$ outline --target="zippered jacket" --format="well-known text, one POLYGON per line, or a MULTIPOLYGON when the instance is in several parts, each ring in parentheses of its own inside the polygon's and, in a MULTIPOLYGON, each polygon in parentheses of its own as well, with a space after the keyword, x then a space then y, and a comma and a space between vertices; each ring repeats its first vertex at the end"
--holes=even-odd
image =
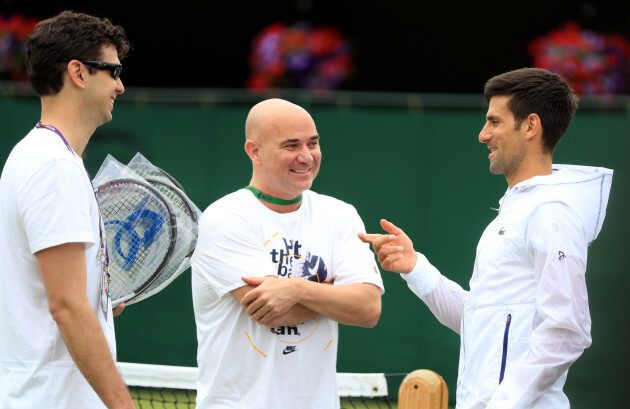
POLYGON ((486 228, 479 242, 469 292, 445 277, 420 253, 414 271, 402 275, 413 292, 424 301, 440 322, 461 335, 460 355, 456 399, 457 409, 544 409, 562 409, 571 407, 563 389, 569 367, 591 343, 591 323, 585 279, 588 246, 600 232, 605 215, 613 173, 610 169, 568 165, 555 165, 551 175, 533 177, 510 188, 500 201, 497 217, 486 228))

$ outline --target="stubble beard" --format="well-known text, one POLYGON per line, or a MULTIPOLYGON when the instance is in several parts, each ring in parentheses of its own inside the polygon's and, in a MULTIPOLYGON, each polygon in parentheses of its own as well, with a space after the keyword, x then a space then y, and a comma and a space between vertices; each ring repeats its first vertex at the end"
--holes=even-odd
POLYGON ((498 154, 494 161, 490 161, 489 170, 492 174, 499 175, 505 175, 505 176, 516 173, 522 161, 525 153, 521 150, 515 154, 504 155, 498 154))

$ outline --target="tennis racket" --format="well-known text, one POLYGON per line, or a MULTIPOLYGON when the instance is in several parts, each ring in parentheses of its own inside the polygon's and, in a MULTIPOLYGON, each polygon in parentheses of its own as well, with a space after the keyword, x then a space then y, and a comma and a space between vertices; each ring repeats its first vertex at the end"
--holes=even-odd
POLYGON ((156 166, 149 163, 141 162, 135 162, 132 160, 127 166, 135 172, 141 176, 146 179, 160 180, 163 178, 165 178, 173 184, 180 190, 184 192, 182 185, 172 176, 168 173, 162 169, 156 166))
POLYGON ((198 234, 198 216, 194 207, 184 192, 176 187, 158 180, 146 176, 146 181, 150 183, 171 205, 177 218, 177 239, 174 251, 168 264, 162 271, 157 279, 152 282, 146 289, 128 301, 127 304, 132 304, 143 300, 159 292, 167 286, 184 271, 189 267, 189 260, 196 246, 198 234))
POLYGON ((104 224, 109 256, 111 279, 110 289, 113 307, 129 300, 141 293, 153 283, 168 264, 174 250, 177 236, 177 219, 169 203, 160 195, 159 191, 148 183, 132 179, 118 179, 106 183, 96 188, 96 194, 104 224))
MULTIPOLYGON (((182 225, 190 227, 190 234, 192 238, 189 244, 186 256, 191 256, 195 248, 198 234, 198 215, 194 205, 182 189, 177 187, 169 185, 151 177, 145 177, 146 181, 159 191, 163 197, 167 199, 171 204, 173 208, 181 210, 181 215, 176 211, 178 219, 178 225, 181 220, 182 225)), ((179 186, 179 184, 175 182, 175 186, 179 186)), ((174 179, 172 181, 176 182, 174 179)))

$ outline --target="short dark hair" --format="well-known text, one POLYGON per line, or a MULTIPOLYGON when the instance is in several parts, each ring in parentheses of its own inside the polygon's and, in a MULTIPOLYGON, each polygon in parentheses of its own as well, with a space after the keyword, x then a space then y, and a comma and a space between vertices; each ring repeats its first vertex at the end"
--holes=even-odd
POLYGON ((548 152, 553 152, 557 144, 568 128, 577 108, 578 99, 570 84, 556 74, 544 69, 536 68, 523 68, 498 75, 488 80, 484 89, 484 96, 489 101, 494 96, 509 96, 508 107, 516 119, 516 126, 520 126, 521 122, 533 113, 537 114, 541 120, 543 131, 542 135, 544 148, 548 152))
MULTIPOLYGON (((112 24, 110 20, 72 11, 64 11, 56 16, 39 22, 27 39, 25 60, 28 77, 37 95, 56 95, 63 88, 63 74, 69 61, 73 59, 86 60, 97 60, 101 57, 102 47, 108 45, 112 45, 116 48, 120 61, 126 56, 131 47, 127 39, 123 28, 112 24)), ((91 74, 93 69, 88 67, 91 74)))

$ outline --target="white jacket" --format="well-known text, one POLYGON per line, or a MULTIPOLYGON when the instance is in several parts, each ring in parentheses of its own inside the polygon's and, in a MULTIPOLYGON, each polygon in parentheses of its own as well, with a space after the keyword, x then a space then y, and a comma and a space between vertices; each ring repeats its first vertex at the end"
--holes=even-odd
POLYGON ((402 275, 412 290, 422 299, 441 322, 461 335, 461 342, 457 392, 457 409, 569 408, 569 401, 562 390, 569 367, 591 343, 590 331, 591 325, 585 279, 587 247, 597 236, 603 224, 612 178, 610 169, 555 164, 552 175, 533 177, 509 189, 500 201, 499 214, 485 230, 478 245, 469 292, 443 276, 420 254, 415 268, 411 273, 402 275))

